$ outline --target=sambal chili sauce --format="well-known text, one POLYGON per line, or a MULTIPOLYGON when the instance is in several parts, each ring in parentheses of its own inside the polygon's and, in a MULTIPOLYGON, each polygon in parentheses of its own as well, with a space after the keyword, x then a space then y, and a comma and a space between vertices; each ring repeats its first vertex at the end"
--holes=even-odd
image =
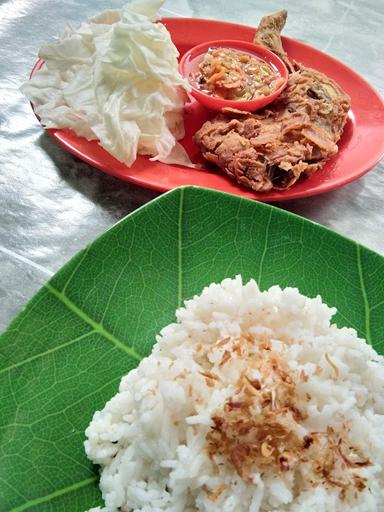
POLYGON ((198 65, 197 71, 191 73, 191 81, 195 87, 204 93, 224 99, 242 101, 255 99, 269 95, 277 89, 283 82, 281 76, 270 66, 265 62, 253 55, 243 52, 228 48, 210 48, 198 65))

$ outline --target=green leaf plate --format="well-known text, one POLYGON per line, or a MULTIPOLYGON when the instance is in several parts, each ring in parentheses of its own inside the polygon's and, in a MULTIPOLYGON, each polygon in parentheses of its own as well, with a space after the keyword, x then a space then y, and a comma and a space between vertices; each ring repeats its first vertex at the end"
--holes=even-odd
POLYGON ((175 309, 210 282, 241 273, 245 281, 254 276, 263 290, 274 284, 298 287, 301 292, 310 296, 320 294, 327 303, 337 307, 336 323, 353 327, 379 351, 383 352, 384 274, 384 258, 355 243, 311 222, 273 207, 234 196, 199 188, 187 187, 167 193, 128 216, 78 254, 41 289, 3 335, 0 341, 0 511, 79 512, 101 503, 97 482, 97 471, 87 459, 83 449, 84 431, 92 416, 117 390, 120 378, 138 364, 139 360, 150 353, 157 332, 174 319, 175 309))

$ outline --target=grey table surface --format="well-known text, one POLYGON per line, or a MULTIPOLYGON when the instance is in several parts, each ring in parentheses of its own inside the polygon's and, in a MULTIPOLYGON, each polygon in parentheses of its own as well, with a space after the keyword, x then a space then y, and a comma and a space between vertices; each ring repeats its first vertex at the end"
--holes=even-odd
MULTIPOLYGON (((62 149, 41 129, 27 101, 17 89, 29 73, 41 45, 62 31, 67 22, 76 25, 83 19, 107 8, 121 8, 121 1, 83 0, 0 0, 0 263, 0 331, 4 329, 42 284, 74 254, 121 218, 158 195, 154 192, 114 179, 80 161, 62 149)), ((162 15, 213 18, 256 25, 262 15, 284 8, 289 10, 289 19, 284 34, 299 39, 338 58, 363 76, 383 95, 384 91, 384 39, 381 35, 384 24, 384 2, 380 0, 271 0, 267 3, 245 0, 216 2, 212 0, 168 0, 162 9, 162 15)), ((287 202, 279 206, 327 226, 383 254, 384 250, 383 224, 384 214, 384 161, 362 178, 338 190, 312 198, 287 202)))

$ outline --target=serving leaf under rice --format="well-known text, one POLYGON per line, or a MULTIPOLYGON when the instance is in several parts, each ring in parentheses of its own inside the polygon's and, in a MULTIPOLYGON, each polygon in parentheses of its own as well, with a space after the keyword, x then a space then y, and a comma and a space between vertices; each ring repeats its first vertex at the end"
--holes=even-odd
POLYGON ((118 394, 107 403, 103 411, 96 412, 86 434, 85 448, 90 459, 101 466, 100 485, 106 505, 105 512, 156 511, 186 512, 199 511, 305 512, 311 509, 326 512, 378 512, 384 510, 383 484, 384 446, 384 361, 353 329, 339 328, 329 322, 336 310, 323 304, 320 297, 310 299, 292 288, 280 289, 277 285, 262 293, 252 279, 245 286, 239 277, 210 285, 176 312, 177 322, 164 328, 158 337, 152 353, 122 380, 118 394))

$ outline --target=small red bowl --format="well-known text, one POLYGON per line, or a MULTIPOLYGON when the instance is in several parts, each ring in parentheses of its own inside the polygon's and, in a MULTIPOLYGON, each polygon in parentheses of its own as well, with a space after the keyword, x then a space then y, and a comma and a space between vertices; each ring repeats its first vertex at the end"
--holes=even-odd
POLYGON ((233 40, 218 40, 202 43, 192 48, 183 55, 179 64, 179 70, 182 76, 189 82, 192 87, 191 93, 194 98, 210 110, 219 111, 229 107, 249 111, 255 111, 267 105, 276 99, 286 86, 288 78, 288 71, 283 61, 271 51, 262 46, 256 45, 250 42, 233 40), (277 89, 267 96, 251 100, 228 100, 207 94, 194 87, 190 79, 191 74, 207 52, 212 47, 218 47, 244 51, 255 56, 263 61, 271 67, 284 81, 277 89))

